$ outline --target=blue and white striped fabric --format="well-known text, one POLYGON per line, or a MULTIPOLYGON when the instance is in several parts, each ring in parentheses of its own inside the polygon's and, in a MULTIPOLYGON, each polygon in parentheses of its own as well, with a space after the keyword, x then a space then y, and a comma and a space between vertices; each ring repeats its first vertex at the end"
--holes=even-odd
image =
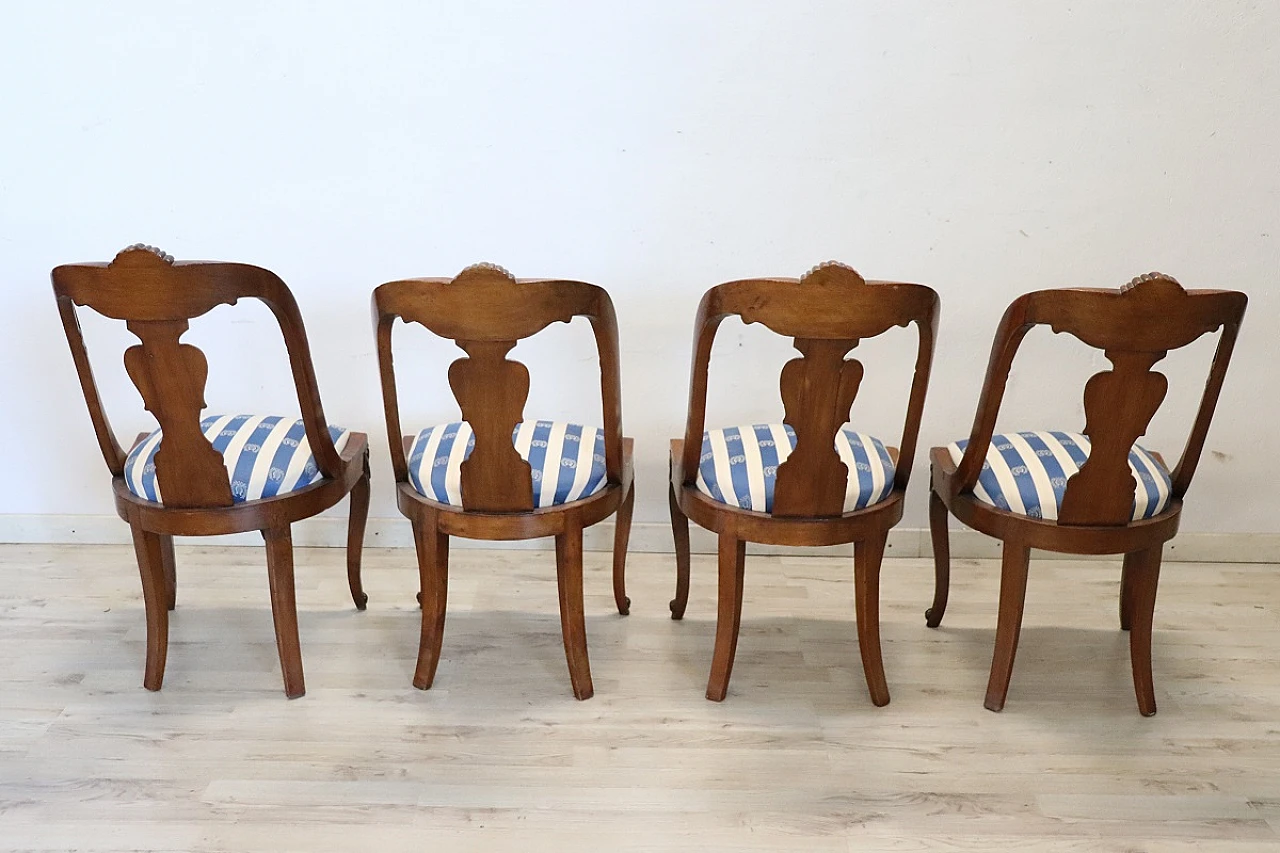
MULTIPOLYGON (((1023 516, 1057 520, 1068 479, 1077 472, 1089 456, 1091 445, 1086 435, 1056 431, 1041 431, 993 435, 974 493, 979 501, 1023 516)), ((1129 455, 1129 467, 1137 484, 1132 520, 1151 518, 1168 506, 1171 495, 1171 478, 1169 472, 1145 449, 1135 444, 1129 455)), ((953 461, 958 465, 969 441, 965 439, 948 445, 948 451, 953 461)))
MULTIPOLYGON (((704 433, 699 469, 695 484, 699 491, 718 502, 743 509, 766 513, 772 511, 778 466, 788 458, 795 446, 795 431, 786 424, 756 424, 711 430, 704 433)), ((844 507, 845 512, 861 509, 884 500, 892 492, 895 467, 882 441, 846 428, 836 434, 835 446, 840 459, 848 468, 849 474, 844 507)))
MULTIPOLYGON (((278 416, 242 415, 211 415, 202 419, 201 426, 205 436, 223 457, 229 477, 233 499, 237 503, 285 494, 310 485, 322 479, 313 457, 302 420, 290 421, 278 416)), ((125 460, 124 475, 126 485, 130 492, 145 499, 163 503, 156 477, 154 459, 163 437, 162 430, 156 430, 132 449, 125 460)), ((329 431, 337 450, 341 453, 348 440, 351 431, 330 425, 329 431)))
MULTIPOLYGON (((521 422, 513 431, 512 439, 519 456, 531 465, 533 501, 535 508, 559 505, 589 497, 607 485, 605 462, 604 433, 599 428, 562 422, 538 420, 521 422)), ((474 450, 475 438, 468 422, 454 422, 428 427, 419 433, 410 448, 408 464, 409 479, 415 490, 428 499, 454 506, 462 506, 461 465, 474 450)))

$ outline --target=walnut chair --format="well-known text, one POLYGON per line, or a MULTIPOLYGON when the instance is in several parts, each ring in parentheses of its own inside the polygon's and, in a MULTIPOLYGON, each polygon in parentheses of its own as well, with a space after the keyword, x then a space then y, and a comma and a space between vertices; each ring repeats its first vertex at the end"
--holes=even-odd
POLYGON ((969 438, 931 449, 932 477, 930 519, 936 571, 935 598, 926 615, 927 625, 937 627, 946 609, 949 581, 948 511, 967 526, 1003 540, 1002 573, 994 655, 984 705, 995 712, 1005 705, 1021 626, 1031 548, 1079 554, 1124 554, 1119 593, 1119 626, 1129 632, 1132 674, 1140 713, 1150 716, 1156 712, 1151 665, 1152 622, 1163 546, 1178 530, 1183 499, 1197 465, 1247 303, 1243 292, 1183 289, 1174 279, 1152 272, 1119 289, 1069 289, 1034 291, 1010 304, 995 335, 985 381, 969 438), (1013 358, 1026 333, 1039 324, 1074 336, 1088 346, 1102 350, 1112 367, 1093 376, 1084 387, 1084 433, 1045 431, 993 434, 1013 358), (1152 367, 1168 353, 1220 328, 1221 332, 1201 402, 1181 457, 1171 472, 1160 455, 1137 445, 1167 393, 1167 378, 1152 367))
POLYGON ((938 294, 924 285, 866 281, 850 267, 832 262, 816 267, 800 279, 753 279, 722 284, 705 293, 697 313, 686 438, 671 442, 670 506, 677 562, 677 590, 670 607, 673 620, 683 618, 689 594, 689 519, 718 535, 719 590, 716 641, 706 698, 719 702, 725 697, 733 665, 741 616, 746 541, 779 545, 833 545, 853 542, 856 622, 864 670, 873 703, 881 707, 889 702, 880 649, 878 606, 879 572, 889 530, 901 519, 930 371, 939 314, 938 294), (785 364, 780 378, 784 423, 747 425, 704 431, 709 363, 717 327, 729 315, 749 324, 759 322, 777 334, 791 338, 802 356, 785 364), (918 329, 918 353, 899 450, 845 426, 864 373, 862 363, 845 357, 860 341, 915 322, 918 329))
POLYGON ((617 513, 613 557, 613 588, 619 614, 630 612, 624 586, 625 557, 634 501, 631 439, 622 437, 618 337, 614 308, 606 290, 588 283, 558 280, 519 280, 496 265, 481 264, 466 268, 454 279, 415 279, 390 282, 375 288, 372 303, 389 442, 400 510, 411 522, 420 570, 422 627, 414 687, 426 690, 433 683, 441 651, 446 608, 449 536, 499 541, 554 536, 563 640, 573 692, 580 701, 593 696, 586 638, 583 597, 583 529, 617 513), (517 343, 558 321, 567 323, 577 316, 587 317, 593 329, 601 374, 602 428, 523 417, 530 381, 527 366, 506 357, 517 343), (430 426, 411 436, 402 433, 391 343, 396 318, 453 341, 467 354, 449 365, 448 379, 462 415, 460 421, 430 426))
POLYGON ((51 275, 62 321, 101 450, 113 480, 117 513, 130 525, 142 581, 147 627, 147 646, 144 687, 160 690, 166 663, 169 617, 177 596, 173 536, 201 536, 260 530, 265 538, 271 606, 286 695, 293 699, 305 693, 297 620, 290 524, 324 511, 351 494, 347 555, 349 586, 357 608, 366 608, 360 579, 360 556, 369 500, 368 441, 364 434, 326 425, 303 324, 296 302, 285 284, 269 270, 237 263, 179 262, 150 246, 134 245, 109 262, 58 266, 51 275), (245 297, 264 301, 281 327, 297 392, 302 419, 241 415, 202 415, 208 364, 200 348, 179 342, 190 320, 245 297), (139 436, 126 454, 108 422, 96 385, 75 308, 84 305, 109 318, 124 321, 141 342, 124 351, 125 369, 161 428, 139 436))

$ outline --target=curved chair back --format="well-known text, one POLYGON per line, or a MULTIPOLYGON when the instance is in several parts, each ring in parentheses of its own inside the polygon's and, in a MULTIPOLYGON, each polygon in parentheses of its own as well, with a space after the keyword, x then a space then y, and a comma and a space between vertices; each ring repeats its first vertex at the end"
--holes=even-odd
POLYGON ((223 304, 233 304, 242 297, 262 300, 277 319, 286 345, 307 437, 320 472, 327 478, 336 477, 342 467, 323 413, 306 335, 297 304, 285 284, 272 271, 237 263, 179 262, 157 249, 139 244, 125 249, 111 262, 56 266, 51 276, 64 328, 104 459, 113 476, 122 477, 126 455, 109 424, 94 378, 75 308, 84 305, 107 317, 123 321, 140 342, 124 351, 126 371, 165 434, 155 458, 156 475, 166 506, 177 508, 230 507, 233 503, 231 482, 222 458, 205 437, 200 425, 208 367, 203 351, 180 340, 192 320, 223 304))
POLYGON ((1247 303, 1247 295, 1235 291, 1185 290, 1171 277, 1154 273, 1138 277, 1120 289, 1062 289, 1037 291, 1020 296, 1008 308, 997 331, 974 423, 955 480, 959 492, 972 491, 985 460, 1014 356, 1026 333, 1039 324, 1073 335, 1087 345, 1102 350, 1112 367, 1091 377, 1084 388, 1085 428, 1091 447, 1088 459, 1068 482, 1057 522, 1069 525, 1124 525, 1130 523, 1136 485, 1127 462, 1132 445, 1143 435, 1167 393, 1167 377, 1152 369, 1169 351, 1189 345, 1204 334, 1222 330, 1196 418, 1182 454, 1172 474, 1172 496, 1179 500, 1185 494, 1197 465, 1247 303))
POLYGON ((878 336, 892 327, 917 324, 918 351, 896 468, 894 490, 905 490, 908 483, 930 371, 938 322, 939 298, 931 288, 920 284, 868 282, 848 266, 832 262, 816 267, 800 279, 756 279, 736 281, 714 287, 704 295, 697 313, 690 397, 682 463, 686 486, 696 478, 704 430, 709 362, 716 331, 724 318, 737 315, 745 324, 760 323, 777 334, 791 338, 802 356, 786 363, 779 377, 787 424, 796 432, 795 446, 788 459, 778 467, 772 515, 794 517, 839 516, 843 511, 849 472, 835 449, 835 435, 847 421, 863 375, 862 362, 845 357, 863 339, 878 336))
POLYGON ((453 279, 411 279, 385 283, 374 290, 372 305, 392 465, 398 482, 408 480, 408 463, 402 437, 390 335, 395 319, 420 324, 438 336, 453 340, 467 355, 450 364, 448 379, 464 420, 470 424, 475 438, 474 450, 461 467, 461 491, 464 511, 517 512, 533 510, 531 465, 520 457, 512 442, 512 432, 521 421, 529 390, 529 372, 524 364, 507 357, 518 341, 536 334, 554 322, 568 322, 578 315, 588 318, 593 329, 600 367, 607 482, 620 484, 622 473, 621 403, 617 324, 612 303, 605 289, 584 282, 559 280, 516 280, 509 272, 490 263, 470 266, 453 279))

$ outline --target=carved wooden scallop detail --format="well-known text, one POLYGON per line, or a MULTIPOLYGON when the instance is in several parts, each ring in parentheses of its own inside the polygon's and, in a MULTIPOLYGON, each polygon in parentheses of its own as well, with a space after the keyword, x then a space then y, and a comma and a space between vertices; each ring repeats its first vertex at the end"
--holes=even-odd
POLYGON ((1122 294, 1141 287, 1150 285, 1165 286, 1172 285, 1185 292, 1181 285, 1172 277, 1155 271, 1137 276, 1119 289, 1122 294))
POLYGON ((866 284, 865 279, 852 267, 838 261, 830 260, 815 266, 802 275, 799 281, 803 284, 807 283, 818 284, 830 281, 850 285, 866 284))
POLYGON ((110 263, 109 266, 115 266, 118 262, 136 260, 150 261, 150 256, 171 266, 175 263, 174 257, 166 253, 158 247, 140 243, 131 245, 120 251, 110 263))
POLYGON ((507 269, 495 263, 489 262, 479 262, 463 269, 453 280, 453 284, 465 284, 471 281, 482 280, 491 280, 496 277, 504 278, 514 283, 517 279, 507 269))

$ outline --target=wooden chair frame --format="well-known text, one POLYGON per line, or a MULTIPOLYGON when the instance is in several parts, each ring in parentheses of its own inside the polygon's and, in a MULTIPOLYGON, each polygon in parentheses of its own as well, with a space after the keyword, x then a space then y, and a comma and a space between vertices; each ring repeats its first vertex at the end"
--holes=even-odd
POLYGON ((582 570, 582 530, 617 512, 613 561, 614 595, 619 614, 628 614, 630 602, 625 593, 625 557, 634 502, 632 440, 622 436, 620 377, 617 322, 607 291, 589 283, 561 280, 517 280, 505 270, 492 264, 477 264, 452 279, 410 279, 385 283, 374 290, 372 308, 392 465, 396 479, 398 507, 412 524, 421 578, 422 630, 414 686, 424 690, 432 686, 439 660, 446 612, 449 536, 499 541, 554 536, 563 640, 574 696, 581 700, 593 695, 586 639, 582 570), (506 357, 519 340, 533 336, 555 322, 568 322, 581 315, 592 325, 600 365, 607 486, 587 498, 557 506, 533 508, 530 465, 519 457, 511 441, 512 430, 521 422, 530 384, 527 367, 506 357), (409 480, 407 455, 415 436, 402 433, 392 351, 392 330, 395 319, 421 325, 439 337, 451 339, 468 355, 450 365, 449 380, 463 417, 475 434, 475 447, 462 468, 462 508, 421 496, 409 480))
POLYGON ((1131 666, 1139 710, 1144 716, 1156 713, 1151 667, 1151 631, 1163 544, 1177 533, 1184 496, 1196 469, 1247 303, 1244 293, 1216 290, 1185 290, 1172 278, 1154 273, 1138 277, 1121 289, 1063 289, 1029 292, 1011 303, 998 328, 969 440, 958 466, 944 447, 933 447, 930 521, 936 572, 935 598, 925 617, 930 628, 939 625, 946 608, 949 585, 948 511, 965 525, 1003 540, 1002 575, 995 649, 985 701, 986 708, 998 712, 1005 705, 1020 630, 1031 548, 1082 554, 1124 554, 1119 603, 1121 628, 1130 632, 1131 666), (1038 324, 1072 335, 1089 346, 1102 350, 1113 366, 1091 378, 1085 388, 1086 433, 1093 447, 1089 459, 1068 482, 1057 522, 1028 517, 984 504, 972 494, 985 460, 1014 357, 1025 335, 1038 324), (1164 511, 1145 520, 1131 521, 1135 484, 1128 467, 1128 452, 1145 431, 1165 396, 1168 380, 1152 368, 1169 352, 1220 329, 1221 333, 1198 410, 1183 452, 1172 472, 1172 497, 1164 511))
POLYGON ((266 543, 270 595, 285 692, 291 699, 305 693, 298 633, 290 524, 324 511, 351 493, 347 554, 349 584, 356 607, 364 609, 367 600, 360 581, 360 560, 369 499, 367 436, 353 432, 340 455, 327 429, 302 318, 292 295, 281 279, 266 269, 235 263, 180 262, 152 247, 135 244, 109 262, 57 266, 51 274, 59 311, 103 457, 112 475, 117 513, 131 527, 143 588, 147 625, 147 649, 144 687, 160 690, 167 656, 168 614, 177 601, 173 536, 203 536, 259 530, 266 543), (193 320, 221 304, 234 304, 243 297, 264 302, 278 321, 287 349, 306 435, 323 480, 283 495, 235 504, 224 462, 200 430, 208 365, 202 350, 179 341, 193 320), (110 425, 98 391, 75 308, 83 305, 109 318, 123 321, 140 342, 124 352, 126 370, 165 433, 155 462, 163 504, 130 493, 124 478, 126 454, 110 425))
POLYGON ((689 519, 718 535, 719 589, 716 640, 706 697, 716 702, 725 698, 733 665, 741 617, 746 541, 789 546, 854 543, 855 606, 858 635, 864 670, 873 703, 881 707, 889 702, 880 648, 878 606, 879 572, 889 530, 901 519, 932 362, 939 315, 939 298, 931 288, 916 284, 866 281, 850 267, 829 261, 798 279, 749 279, 722 284, 706 292, 697 312, 688 415, 684 439, 671 441, 670 508, 677 562, 677 593, 670 605, 673 620, 683 618, 689 594, 689 519), (747 511, 712 500, 695 488, 704 431, 709 365, 717 328, 729 316, 739 316, 744 323, 760 323, 781 336, 791 337, 802 356, 787 363, 780 377, 786 422, 796 431, 796 448, 778 469, 773 513, 747 511), (864 371, 861 362, 845 357, 862 340, 914 322, 918 329, 918 351, 899 450, 888 449, 897 466, 892 491, 886 499, 861 510, 843 512, 848 472, 834 449, 835 434, 847 421, 864 371))

